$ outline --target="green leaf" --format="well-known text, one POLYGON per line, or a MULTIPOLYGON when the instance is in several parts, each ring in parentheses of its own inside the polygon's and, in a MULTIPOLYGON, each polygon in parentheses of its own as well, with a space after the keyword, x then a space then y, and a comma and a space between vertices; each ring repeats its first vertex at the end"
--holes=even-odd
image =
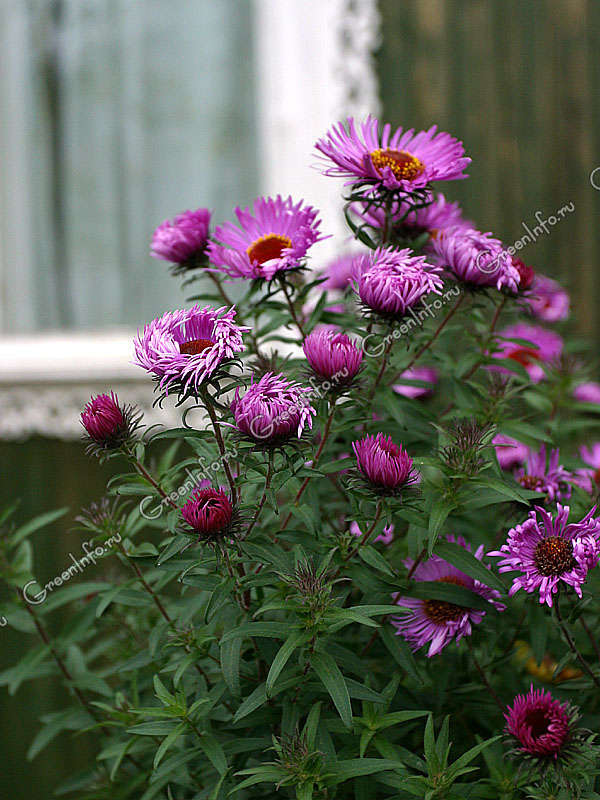
POLYGON ((338 783, 361 776, 368 775, 384 771, 391 771, 402 769, 403 766, 401 762, 388 759, 366 758, 358 758, 338 761, 330 769, 334 783, 338 783))
POLYGON ((312 653, 311 660, 311 665, 321 680, 332 700, 345 726, 350 729, 352 723, 352 712, 349 694, 344 678, 333 658, 329 654, 320 652, 312 653))
POLYGON ((494 606, 487 600, 476 593, 469 590, 464 587, 448 583, 437 581, 424 581, 411 584, 404 592, 408 596, 424 599, 429 599, 445 601, 466 608, 474 608, 490 612, 495 610, 494 606))
POLYGON ((226 757, 222 747, 215 737, 205 732, 199 739, 200 746, 219 774, 223 775, 228 771, 228 766, 226 757))
POLYGON ((393 577, 394 572, 384 557, 371 545, 368 545, 359 549, 358 553, 361 559, 370 566, 393 577))
POLYGON ((310 635, 303 631, 293 631, 281 647, 272 662, 266 681, 266 691, 268 696, 270 696, 275 683, 285 665, 295 650, 310 639, 310 635))
POLYGON ((389 626, 384 626, 377 633, 392 656, 401 668, 417 682, 423 683, 423 680, 419 674, 415 660, 412 652, 405 640, 400 637, 393 634, 389 626))
POLYGON ((455 507, 454 502, 443 496, 435 499, 430 509, 429 526, 428 524, 430 543, 430 553, 435 542, 447 518, 455 507))
POLYGON ((437 543, 434 549, 435 553, 458 569, 471 577, 492 588, 496 589, 502 593, 506 593, 506 588, 496 573, 489 569, 469 551, 457 544, 448 542, 437 543))
POLYGON ((70 508, 64 506, 63 508, 51 511, 38 516, 24 524, 15 531, 10 538, 10 542, 11 546, 15 546, 32 533, 50 524, 66 514, 70 508))
POLYGON ((220 661, 224 679, 229 689, 235 696, 239 696, 241 692, 239 672, 242 642, 242 638, 237 638, 221 644, 220 649, 220 661))
POLYGON ((285 623, 271 622, 256 622, 242 625, 225 633, 221 640, 221 644, 225 643, 237 638, 244 638, 261 637, 286 639, 290 631, 290 625, 285 623))
POLYGON ((159 765, 163 757, 171 746, 174 744, 187 728, 186 724, 182 722, 172 731, 168 735, 161 743, 156 752, 153 764, 153 768, 156 769, 159 765))

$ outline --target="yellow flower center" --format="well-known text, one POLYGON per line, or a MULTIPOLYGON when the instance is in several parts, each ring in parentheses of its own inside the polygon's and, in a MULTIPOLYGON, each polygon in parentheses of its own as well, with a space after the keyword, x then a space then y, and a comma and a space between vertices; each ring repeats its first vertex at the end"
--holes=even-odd
POLYGON ((251 263, 257 262, 261 265, 266 262, 280 257, 285 249, 291 248, 292 242, 290 238, 286 236, 275 234, 268 234, 257 239, 248 247, 246 251, 251 263))
POLYGON ((399 180, 413 180, 421 174, 425 168, 424 164, 417 158, 406 151, 402 151, 391 149, 377 149, 370 153, 371 162, 376 170, 381 173, 385 167, 389 167, 394 175, 399 180))

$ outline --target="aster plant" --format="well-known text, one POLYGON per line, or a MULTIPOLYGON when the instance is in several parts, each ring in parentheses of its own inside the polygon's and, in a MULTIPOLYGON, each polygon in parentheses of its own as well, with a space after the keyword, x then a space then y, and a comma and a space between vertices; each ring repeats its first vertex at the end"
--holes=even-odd
POLYGON ((33 758, 57 735, 67 747, 72 733, 86 730, 96 756, 58 788, 62 796, 88 800, 216 800, 272 797, 338 800, 600 798, 596 736, 600 723, 600 514, 598 510, 600 383, 593 381, 591 358, 570 334, 567 291, 505 247, 498 235, 480 232, 451 196, 453 180, 464 179, 470 160, 461 141, 442 130, 395 130, 371 117, 337 123, 315 145, 324 178, 344 178, 342 205, 354 242, 326 240, 318 211, 299 197, 260 197, 222 222, 202 208, 175 216, 157 227, 150 252, 193 286, 194 296, 140 325, 131 356, 148 379, 148 399, 180 409, 180 426, 152 426, 109 387, 90 399, 80 415, 92 470, 97 458, 112 469, 106 497, 70 514, 94 563, 48 582, 33 555, 33 532, 55 531, 65 509, 25 522, 18 511, 4 514, 0 539, 0 572, 10 589, 0 617, 33 642, 28 657, 0 675, 11 692, 36 679, 65 681, 67 705, 44 718, 29 753, 33 758))

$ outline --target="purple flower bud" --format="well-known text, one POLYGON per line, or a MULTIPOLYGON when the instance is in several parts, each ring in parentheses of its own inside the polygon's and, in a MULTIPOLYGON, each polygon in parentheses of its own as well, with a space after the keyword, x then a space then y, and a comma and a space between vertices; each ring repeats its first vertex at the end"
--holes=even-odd
POLYGON ((151 246, 151 255, 155 258, 181 265, 204 253, 208 240, 211 213, 208 209, 200 208, 194 211, 186 211, 178 215, 172 220, 166 220, 157 227, 153 234, 151 246))
POLYGON ((482 233, 476 230, 467 230, 460 228, 453 228, 445 231, 431 242, 439 265, 446 268, 459 280, 474 286, 494 286, 498 289, 506 287, 516 293, 520 280, 520 275, 510 255, 499 240, 492 237, 490 233, 482 233))
POLYGON ((117 396, 113 391, 109 394, 103 393, 91 398, 82 411, 80 419, 82 424, 91 440, 98 445, 107 446, 116 445, 122 441, 127 431, 127 419, 125 410, 120 407, 117 396))
POLYGON ((227 532, 231 525, 233 516, 233 509, 230 499, 222 489, 206 488, 197 488, 192 494, 181 510, 182 517, 194 532, 198 534, 200 539, 213 539, 222 535, 227 532))
POLYGON ((505 717, 506 721, 506 731, 517 739, 523 752, 542 758, 550 757, 557 759, 560 752, 570 736, 572 712, 568 705, 552 698, 550 692, 534 689, 532 684, 529 693, 514 697, 512 708, 508 707, 505 717))
POLYGON ((237 430, 258 444, 268 445, 282 444, 294 437, 300 437, 306 425, 312 428, 312 416, 317 412, 310 404, 309 396, 312 390, 287 379, 282 375, 267 373, 256 384, 253 378, 250 386, 244 395, 240 396, 239 387, 231 404, 231 410, 234 416, 237 430))
POLYGON ((393 491, 417 482, 419 477, 417 472, 413 469, 413 460, 402 447, 397 445, 392 441, 391 436, 385 436, 382 432, 372 436, 367 436, 351 444, 356 456, 358 469, 371 485, 376 488, 393 491))
POLYGON ((332 380, 334 384, 344 385, 350 382, 356 375, 360 368, 363 356, 362 350, 345 334, 324 328, 311 332, 306 338, 303 345, 304 352, 309 363, 315 372, 321 377, 332 380))

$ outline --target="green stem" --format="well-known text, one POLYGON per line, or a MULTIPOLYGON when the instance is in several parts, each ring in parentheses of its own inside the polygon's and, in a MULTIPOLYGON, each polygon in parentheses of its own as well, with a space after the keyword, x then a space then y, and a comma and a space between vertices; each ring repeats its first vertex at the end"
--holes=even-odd
POLYGON ((595 685, 600 689, 600 679, 594 673, 578 649, 569 629, 562 616, 560 605, 559 593, 557 593, 554 604, 557 621, 559 626, 570 649, 576 657, 585 673, 590 677, 595 685))
POLYGON ((210 398, 206 389, 202 387, 201 392, 201 396, 210 419, 221 456, 221 458, 226 476, 231 489, 232 496, 232 500, 236 500, 237 496, 237 492, 234 479, 226 455, 226 450, 218 421, 210 398))
POLYGON ((288 307, 293 320, 299 331, 303 340, 307 337, 297 315, 292 299, 288 293, 288 289, 284 280, 282 280, 281 283, 282 289, 287 302, 288 307))
POLYGON ((378 501, 376 512, 372 523, 363 535, 355 548, 349 551, 343 559, 343 561, 347 561, 356 555, 361 548, 369 539, 381 516, 382 510, 382 505, 381 501, 378 501))

